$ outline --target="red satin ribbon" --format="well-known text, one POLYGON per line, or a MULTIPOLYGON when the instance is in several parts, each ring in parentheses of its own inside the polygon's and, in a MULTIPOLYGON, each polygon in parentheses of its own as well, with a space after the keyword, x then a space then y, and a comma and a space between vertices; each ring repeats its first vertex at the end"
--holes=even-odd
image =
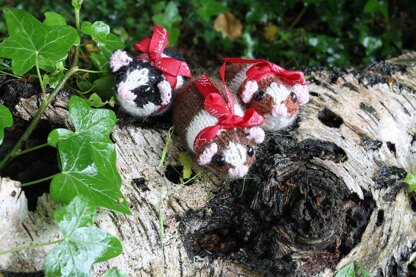
POLYGON ((233 101, 226 102, 219 91, 211 82, 205 74, 196 80, 196 85, 198 89, 205 98, 204 105, 204 109, 213 116, 218 118, 219 122, 216 125, 208 127, 199 132, 195 139, 193 147, 194 147, 195 152, 199 152, 202 146, 213 139, 221 129, 246 128, 260 125, 264 122, 264 118, 251 108, 247 109, 243 117, 234 114, 234 106, 233 101))
POLYGON ((190 70, 186 62, 177 60, 173 58, 167 57, 162 57, 162 54, 167 44, 168 31, 161 26, 155 25, 153 33, 151 38, 146 38, 139 42, 133 47, 138 51, 147 54, 139 56, 138 58, 148 60, 152 66, 163 72, 165 77, 172 87, 174 89, 176 89, 177 76, 192 77, 190 70))
POLYGON ((306 83, 303 72, 299 71, 290 71, 268 61, 256 59, 229 58, 228 58, 224 58, 224 62, 221 67, 220 72, 221 76, 225 76, 225 68, 227 62, 241 64, 253 64, 246 72, 247 79, 255 80, 258 81, 267 75, 271 75, 273 74, 280 77, 284 82, 290 85, 299 84, 304 85, 306 83))

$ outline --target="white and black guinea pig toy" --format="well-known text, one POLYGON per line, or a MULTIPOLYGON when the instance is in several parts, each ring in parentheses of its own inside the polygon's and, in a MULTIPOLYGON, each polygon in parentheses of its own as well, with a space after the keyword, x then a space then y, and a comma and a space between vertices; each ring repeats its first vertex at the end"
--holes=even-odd
POLYGON ((183 85, 192 76, 185 60, 180 54, 171 49, 166 49, 168 34, 167 30, 161 27, 156 25, 153 33, 152 38, 147 38, 135 45, 135 49, 145 54, 136 57, 132 57, 124 51, 118 50, 114 52, 110 59, 110 68, 116 77, 116 85, 115 94, 117 101, 124 111, 134 116, 145 117, 161 114, 167 110, 172 103, 174 91, 183 85))
POLYGON ((266 130, 271 130, 275 131, 286 127, 293 123, 302 105, 306 104, 309 100, 309 92, 304 77, 303 72, 286 70, 275 64, 264 60, 232 58, 225 58, 221 71, 225 76, 225 80, 232 92, 238 95, 239 99, 249 108, 253 108, 265 118, 265 122, 261 127, 266 130))
POLYGON ((257 112, 249 108, 245 112, 224 83, 217 79, 203 76, 191 80, 178 90, 173 106, 173 122, 175 131, 182 141, 194 154, 198 164, 208 166, 218 174, 236 178, 245 176, 255 160, 255 152, 256 144, 263 142, 265 135, 264 131, 258 126, 265 121, 257 112))

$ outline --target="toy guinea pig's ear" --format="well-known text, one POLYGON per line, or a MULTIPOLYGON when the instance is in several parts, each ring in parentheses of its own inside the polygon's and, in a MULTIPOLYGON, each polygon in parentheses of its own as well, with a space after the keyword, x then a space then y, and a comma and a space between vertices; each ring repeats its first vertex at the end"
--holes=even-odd
POLYGON ((212 143, 210 146, 206 147, 202 153, 199 156, 197 160, 199 165, 205 165, 210 163, 213 157, 218 151, 218 147, 216 143, 212 143))
POLYGON ((162 104, 163 105, 167 105, 171 102, 172 92, 172 88, 170 84, 167 80, 163 79, 160 83, 157 84, 158 90, 159 88, 162 104))
POLYGON ((128 65, 131 61, 132 63, 132 58, 128 56, 128 55, 125 51, 117 50, 112 54, 112 55, 110 59, 110 63, 109 63, 111 71, 114 73, 116 72, 122 67, 128 65))
POLYGON ((294 84, 293 90, 297 97, 297 101, 298 101, 300 105, 302 105, 306 104, 309 100, 309 92, 307 86, 307 85, 296 84, 295 86, 294 84))
POLYGON ((257 81, 253 80, 248 80, 244 85, 244 87, 240 94, 241 100, 245 103, 249 103, 252 99, 254 94, 258 91, 259 87, 258 86, 257 81))
POLYGON ((265 133, 263 129, 259 127, 253 127, 251 128, 247 128, 245 131, 247 135, 247 138, 250 139, 254 140, 257 144, 259 144, 263 142, 265 138, 265 133))

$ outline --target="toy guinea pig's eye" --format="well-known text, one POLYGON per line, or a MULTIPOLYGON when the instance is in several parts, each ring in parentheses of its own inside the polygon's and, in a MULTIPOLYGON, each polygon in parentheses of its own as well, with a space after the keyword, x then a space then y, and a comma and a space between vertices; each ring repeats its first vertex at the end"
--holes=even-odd
POLYGON ((297 101, 297 97, 295 93, 294 92, 290 92, 290 96, 293 102, 296 103, 297 101))
POLYGON ((212 161, 216 166, 221 167, 225 165, 226 163, 225 158, 224 156, 220 154, 217 154, 213 156, 212 161))
POLYGON ((260 101, 264 99, 266 95, 266 93, 265 92, 260 90, 261 91, 257 91, 254 96, 254 97, 256 101, 260 101))
POLYGON ((255 152, 253 147, 249 146, 247 148, 247 155, 251 157, 253 156, 255 152))

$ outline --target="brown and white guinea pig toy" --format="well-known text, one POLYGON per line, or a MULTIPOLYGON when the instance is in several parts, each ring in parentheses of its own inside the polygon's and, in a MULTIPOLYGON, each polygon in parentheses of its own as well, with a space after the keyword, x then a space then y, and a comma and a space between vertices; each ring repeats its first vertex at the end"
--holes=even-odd
POLYGON ((168 34, 167 30, 159 26, 155 25, 152 38, 147 38, 138 43, 134 46, 137 51, 145 53, 137 57, 132 57, 124 51, 118 50, 113 53, 110 59, 110 68, 116 77, 116 89, 115 94, 117 101, 126 112, 132 115, 140 117, 144 117, 162 114, 168 109, 172 102, 173 96, 173 92, 180 87, 192 76, 185 60, 180 54, 170 49, 166 49, 168 34))
POLYGON ((288 126, 293 122, 301 107, 309 101, 309 92, 304 77, 303 72, 286 70, 275 64, 264 60, 232 58, 225 58, 224 63, 220 70, 225 77, 225 80, 233 93, 237 94, 240 100, 249 108, 253 108, 265 118, 265 122, 261 127, 266 130, 277 130, 282 129, 288 126))
POLYGON ((254 109, 244 110, 224 83, 217 79, 202 75, 201 77, 191 80, 178 90, 173 106, 173 122, 175 131, 184 144, 194 153, 198 164, 210 167, 218 174, 236 178, 245 176, 255 159, 255 152, 256 144, 263 142, 265 135, 264 131, 258 126, 265 121, 254 109))

